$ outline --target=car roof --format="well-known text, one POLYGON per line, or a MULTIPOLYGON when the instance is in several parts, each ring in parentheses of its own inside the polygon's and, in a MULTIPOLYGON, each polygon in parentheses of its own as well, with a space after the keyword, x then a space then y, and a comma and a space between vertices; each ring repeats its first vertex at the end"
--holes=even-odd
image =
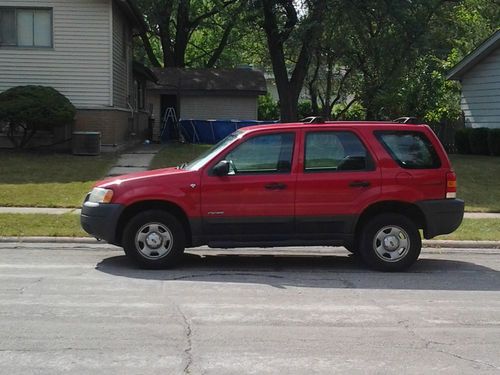
POLYGON ((294 123, 275 123, 264 125, 258 125, 240 128, 240 130, 246 133, 257 132, 263 130, 287 130, 308 129, 312 129, 316 130, 324 128, 330 129, 335 127, 366 128, 380 130, 404 130, 411 131, 420 130, 427 125, 421 124, 404 124, 392 122, 374 121, 329 121, 322 123, 312 123, 314 124, 300 122, 294 123))

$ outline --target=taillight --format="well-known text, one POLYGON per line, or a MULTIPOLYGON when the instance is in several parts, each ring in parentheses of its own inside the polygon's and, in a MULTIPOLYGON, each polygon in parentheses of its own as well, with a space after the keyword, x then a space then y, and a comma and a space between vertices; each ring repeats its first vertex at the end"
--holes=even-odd
POLYGON ((451 199, 456 198, 457 184, 456 174, 453 172, 448 172, 446 175, 446 198, 450 198, 451 199))

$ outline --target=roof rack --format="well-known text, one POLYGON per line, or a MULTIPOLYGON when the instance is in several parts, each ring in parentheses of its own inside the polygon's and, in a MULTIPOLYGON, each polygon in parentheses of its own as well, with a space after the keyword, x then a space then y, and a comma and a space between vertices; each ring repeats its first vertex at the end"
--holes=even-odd
POLYGON ((404 116, 405 117, 400 117, 393 120, 392 121, 392 122, 404 124, 411 124, 418 125, 423 123, 417 118, 416 117, 404 116))
POLYGON ((325 121, 323 117, 319 116, 309 116, 311 117, 307 117, 301 120, 300 121, 300 122, 308 124, 321 124, 325 123, 325 121))

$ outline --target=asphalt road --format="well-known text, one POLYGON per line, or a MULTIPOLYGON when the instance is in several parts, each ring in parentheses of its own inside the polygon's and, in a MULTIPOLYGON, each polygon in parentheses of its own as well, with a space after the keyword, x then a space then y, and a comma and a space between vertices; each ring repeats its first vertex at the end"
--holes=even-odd
POLYGON ((420 374, 441 373, 456 374, 500 372, 500 250, 476 249, 426 249, 417 265, 410 272, 393 274, 373 272, 365 269, 342 249, 317 248, 313 249, 215 251, 200 248, 187 256, 182 266, 174 270, 150 271, 139 270, 130 265, 119 250, 106 245, 36 244, 5 244, 0 244, 0 374, 288 374, 326 374, 341 373, 420 374))

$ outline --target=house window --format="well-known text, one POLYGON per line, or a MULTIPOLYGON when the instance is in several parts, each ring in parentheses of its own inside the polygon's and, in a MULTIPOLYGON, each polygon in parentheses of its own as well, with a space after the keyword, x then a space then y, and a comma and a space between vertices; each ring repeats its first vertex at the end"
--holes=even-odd
POLYGON ((46 9, 10 8, 0 8, 0 46, 29 47, 52 47, 52 9, 46 9))

